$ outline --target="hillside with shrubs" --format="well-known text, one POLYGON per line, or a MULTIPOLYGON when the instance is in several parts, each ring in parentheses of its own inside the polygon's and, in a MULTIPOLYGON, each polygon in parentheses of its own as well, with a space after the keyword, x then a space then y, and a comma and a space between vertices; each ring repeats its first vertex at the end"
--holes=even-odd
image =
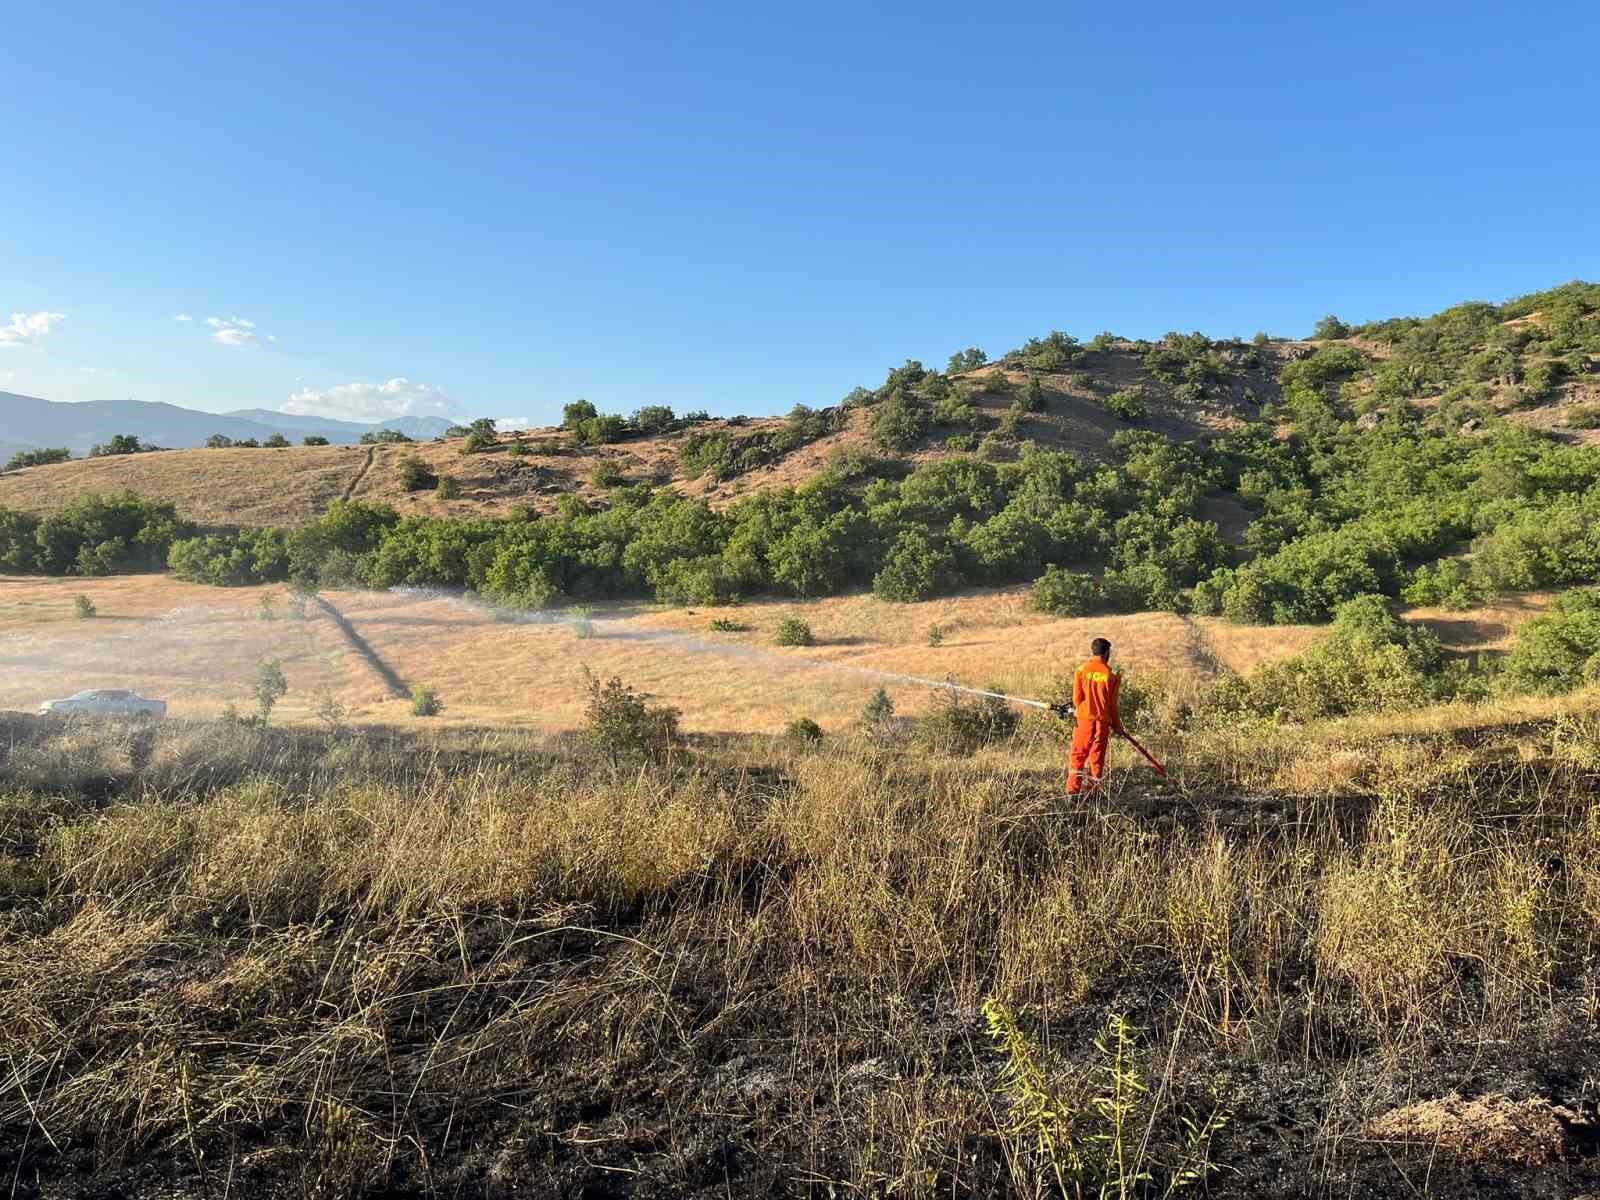
MULTIPOLYGON (((1464 304, 1430 317, 1350 325, 1328 316, 1309 341, 1222 341, 1174 333, 1156 344, 1051 333, 990 362, 978 348, 954 354, 943 372, 909 361, 836 405, 753 422, 647 406, 627 418, 575 401, 558 429, 505 435, 485 420, 428 445, 391 435, 368 446, 194 450, 188 458, 249 455, 267 471, 281 455, 344 454, 363 458, 349 486, 296 521, 231 524, 132 492, 47 505, 45 484, 90 463, 35 466, 10 476, 0 519, 0 570, 79 574, 169 568, 183 579, 226 586, 289 580, 297 586, 454 586, 516 608, 639 596, 673 604, 723 605, 762 594, 816 597, 866 587, 888 601, 919 601, 965 588, 1031 583, 1034 607, 1060 616, 1160 610, 1283 625, 1327 621, 1360 598, 1465 608, 1511 593, 1600 583, 1600 457, 1586 415, 1600 386, 1600 286, 1576 283, 1500 305, 1464 304)), ((135 466, 177 456, 143 453, 99 461, 135 466)))

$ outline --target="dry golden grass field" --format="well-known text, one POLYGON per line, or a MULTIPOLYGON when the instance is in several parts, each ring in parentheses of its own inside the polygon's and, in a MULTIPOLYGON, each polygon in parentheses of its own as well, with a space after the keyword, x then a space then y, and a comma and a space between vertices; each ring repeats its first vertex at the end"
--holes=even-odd
MULTIPOLYGON (((1014 588, 906 605, 858 594, 806 602, 760 602, 710 611, 612 605, 591 610, 592 637, 582 637, 569 613, 507 614, 448 594, 329 592, 324 597, 403 686, 431 685, 444 703, 443 722, 530 726, 550 730, 575 727, 587 702, 581 667, 625 682, 682 711, 685 729, 706 732, 776 732, 799 716, 836 731, 854 723, 869 695, 884 685, 902 714, 923 712, 937 695, 932 688, 891 678, 906 674, 1037 698, 1080 661, 1092 636, 1109 636, 1129 677, 1206 675, 1220 665, 1241 671, 1302 649, 1318 632, 1312 627, 1259 629, 1161 614, 1063 620, 1028 611, 1025 589, 1014 588), (805 619, 817 640, 811 647, 778 647, 772 633, 786 616, 805 619), (714 616, 746 626, 739 632, 712 632, 714 616), (934 625, 943 633, 939 647, 928 645, 934 625)), ((215 717, 228 702, 247 708, 257 662, 279 658, 291 688, 275 714, 279 720, 312 720, 323 697, 333 696, 355 721, 409 720, 407 700, 315 600, 299 616, 284 587, 216 589, 153 575, 92 579, 0 578, 0 708, 31 710, 41 701, 93 686, 128 687, 169 702, 173 716, 215 717), (93 619, 76 619, 72 599, 87 594, 98 609, 93 619)))

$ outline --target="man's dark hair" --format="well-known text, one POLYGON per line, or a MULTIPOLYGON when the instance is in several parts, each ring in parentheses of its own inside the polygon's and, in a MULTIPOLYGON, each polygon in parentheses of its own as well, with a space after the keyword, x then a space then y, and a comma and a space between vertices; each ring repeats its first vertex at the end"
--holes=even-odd
POLYGON ((1111 651, 1111 643, 1107 640, 1103 638, 1096 638, 1091 643, 1091 654, 1102 659, 1106 659, 1111 651))

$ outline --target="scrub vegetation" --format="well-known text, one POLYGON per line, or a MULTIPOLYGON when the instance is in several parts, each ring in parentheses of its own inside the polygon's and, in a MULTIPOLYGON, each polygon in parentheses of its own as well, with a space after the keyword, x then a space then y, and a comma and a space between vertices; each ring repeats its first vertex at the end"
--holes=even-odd
MULTIPOLYGON (((800 483, 763 488, 719 505, 639 476, 606 458, 587 474, 595 496, 559 495, 553 508, 499 515, 405 515, 384 504, 334 500, 319 518, 292 528, 250 528, 195 536, 169 506, 128 495, 84 500, 46 519, 0 509, 0 564, 10 571, 88 574, 171 565, 183 578, 230 585, 283 580, 464 587, 516 606, 644 596, 672 603, 719 604, 758 594, 821 596, 866 586, 887 599, 917 601, 963 588, 1039 581, 1038 607, 1059 613, 1190 611, 1258 624, 1328 621, 1341 604, 1364 595, 1467 607, 1512 591, 1600 582, 1600 454, 1549 422, 1535 427, 1520 418, 1547 401, 1565 426, 1600 362, 1600 286, 1576 283, 1500 305, 1464 304, 1430 318, 1319 325, 1320 340, 1288 347, 1173 333, 1158 343, 1120 342, 1106 334, 1083 346, 1064 333, 1033 340, 992 364, 957 355, 948 374, 909 361, 827 411, 800 407, 779 423, 713 422, 654 405, 627 418, 569 404, 561 434, 579 447, 673 436, 681 480, 733 480, 841 433, 862 413, 864 440, 843 442, 800 483), (1102 388, 1094 373, 1133 365, 1139 382, 1106 388, 1095 405, 1113 415, 1098 455, 1031 439, 1056 427, 1054 397, 1102 388), (1153 417, 1232 411, 1205 436, 1177 438, 1153 417), (150 508, 164 512, 155 529, 136 518, 150 508), (124 510, 129 517, 115 530, 96 527, 124 510)), ((402 489, 457 485, 413 451, 397 461, 402 489)), ((463 430, 476 459, 502 447, 488 426, 463 430)))
POLYGON ((839 736, 691 737, 621 680, 593 678, 585 728, 554 739, 490 730, 167 722, 158 729, 8 716, 0 804, 0 975, 10 1088, 0 1096, 0 1134, 23 1192, 137 1191, 158 1178, 164 1194, 615 1194, 716 1195, 1322 1195, 1577 1193, 1594 1189, 1595 939, 1600 932, 1600 729, 1595 695, 1294 725, 1244 720, 1149 689, 1134 724, 1173 779, 1121 765, 1101 797, 1069 804, 1060 797, 1060 723, 954 701, 907 725, 885 704, 839 736), (1456 1094, 1563 1114, 1540 1127, 1416 1126, 1412 1105, 1456 1094))

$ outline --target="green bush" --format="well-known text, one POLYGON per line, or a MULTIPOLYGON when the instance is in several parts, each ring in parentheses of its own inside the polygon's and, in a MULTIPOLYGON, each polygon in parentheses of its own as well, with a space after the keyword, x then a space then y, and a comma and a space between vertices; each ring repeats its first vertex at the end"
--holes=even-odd
POLYGON ((876 406, 871 414, 870 429, 874 442, 884 451, 904 451, 913 448, 927 432, 930 422, 929 411, 921 402, 902 393, 898 392, 876 406))
POLYGON ((1020 394, 1013 402, 1012 407, 1021 413, 1040 413, 1045 411, 1048 405, 1044 390, 1037 376, 1030 374, 1020 394))
POLYGON ((319 435, 308 435, 303 438, 302 444, 307 447, 328 446, 330 443, 327 437, 319 435))
POLYGON ((870 732, 882 732, 888 728, 895 712, 895 707, 886 689, 880 686, 869 699, 862 711, 861 720, 870 732))
POLYGON ((1065 570, 1051 565, 1034 583, 1029 592, 1029 606, 1037 611, 1064 617, 1092 615, 1104 611, 1106 598, 1101 580, 1092 574, 1065 570))
POLYGON ((1393 614, 1382 596, 1360 596, 1339 606, 1330 633, 1301 655, 1256 669, 1245 681, 1229 681, 1213 701, 1212 708, 1229 708, 1248 714, 1297 721, 1343 716, 1355 712, 1405 710, 1446 698, 1443 685, 1444 654, 1436 638, 1424 628, 1408 625, 1393 614))
POLYGON ((642 407, 633 414, 632 423, 639 432, 647 436, 653 436, 670 431, 676 425, 676 418, 672 408, 665 406, 655 405, 642 407))
POLYGON ((291 560, 288 536, 284 530, 259 529, 176 540, 168 553, 168 566, 174 576, 186 581, 224 587, 254 585, 285 580, 289 577, 291 560))
POLYGON ((610 444, 619 441, 629 432, 628 422, 618 414, 600 414, 584 419, 572 429, 580 445, 610 444))
POLYGON ((128 492, 105 495, 91 494, 78 497, 49 517, 42 518, 0 507, 0 569, 22 573, 95 576, 162 569, 171 543, 191 532, 191 526, 179 519, 173 504, 145 499, 128 492))
POLYGON ((5 467, 6 472, 35 466, 48 465, 71 460, 71 451, 66 448, 42 448, 33 450, 21 451, 14 454, 5 467))
POLYGON ((462 453, 469 454, 481 453, 495 448, 498 443, 494 433, 472 428, 466 436, 462 449, 462 453))
POLYGON ((800 618, 786 617, 779 622, 774 633, 774 644, 781 646, 810 646, 814 644, 814 637, 810 625, 800 618))
POLYGON ((280 433, 274 433, 268 437, 264 444, 265 448, 287 448, 291 445, 286 437, 280 433))
POLYGON ((1479 585, 1472 580, 1468 564, 1456 559, 1444 559, 1430 566, 1424 565, 1417 568, 1401 591, 1401 597, 1409 604, 1420 606, 1440 606, 1457 610, 1471 609, 1488 599, 1479 585))
POLYGON ((597 487, 610 488, 618 486, 625 482, 625 477, 619 466, 611 460, 600 460, 592 469, 590 473, 590 482, 597 487))
POLYGON ((1107 411, 1123 421, 1132 422, 1143 420, 1148 414, 1148 407, 1139 389, 1123 389, 1108 395, 1104 401, 1104 406, 1107 411))
POLYGON ((801 717, 790 722, 786 728, 785 735, 789 740, 804 744, 815 744, 820 742, 824 736, 822 728, 813 719, 801 717))
POLYGON ((359 439, 361 444, 366 445, 401 444, 410 444, 415 440, 398 430, 389 429, 364 432, 359 439))
POLYGON ((749 626, 733 619, 720 617, 711 619, 708 627, 712 632, 727 633, 736 633, 748 631, 749 626))
POLYGON ((436 487, 439 481, 425 460, 418 455, 408 455, 400 461, 398 469, 399 480, 403 489, 410 493, 436 487))
POLYGON ((725 431, 692 431, 681 441, 678 452, 679 466, 686 477, 692 479, 705 475, 715 479, 723 479, 732 476, 734 461, 731 436, 725 431))
POLYGON ((585 666, 583 671, 590 699, 585 712, 585 737, 592 746, 615 765, 630 759, 661 759, 671 752, 678 738, 679 709, 667 706, 652 706, 615 676, 603 683, 585 666))
POLYGON ((418 717, 431 717, 439 714, 443 707, 435 689, 428 685, 417 685, 412 688, 410 699, 410 710, 412 715, 418 717))
POLYGON ((78 619, 89 619, 95 617, 97 613, 97 608, 91 599, 82 593, 75 595, 73 603, 75 615, 78 619))
POLYGON ((258 665, 253 691, 257 706, 257 720, 265 725, 276 703, 288 692, 288 684, 279 659, 262 660, 258 665))
POLYGON ((1573 590, 1556 598, 1550 611, 1527 622, 1517 632, 1515 642, 1506 659, 1503 679, 1511 690, 1544 694, 1559 694, 1582 686, 1600 684, 1600 589, 1573 590))
POLYGON ((94 445, 89 452, 89 457, 100 457, 129 455, 154 451, 157 447, 143 442, 135 435, 119 434, 113 436, 107 443, 94 445))
POLYGON ((1564 423, 1568 429, 1587 430, 1600 428, 1600 404, 1574 404, 1567 409, 1564 418, 1564 423))
POLYGON ((905 529, 898 535, 881 568, 873 578, 873 593, 883 599, 906 602, 928 599, 952 588, 959 580, 959 567, 953 554, 946 546, 936 543, 919 530, 905 529))
POLYGON ((439 477, 435 489, 435 496, 441 500, 452 500, 459 499, 462 494, 460 483, 454 476, 444 475, 439 477))
POLYGON ((562 428, 576 432, 584 422, 599 415, 596 407, 589 401, 581 399, 564 406, 563 413, 562 428))
POLYGON ((914 739, 943 754, 970 754, 991 743, 1008 738, 1015 732, 1018 721, 1017 713, 1003 700, 992 697, 970 699, 953 687, 940 690, 934 708, 917 720, 912 731, 914 739))

